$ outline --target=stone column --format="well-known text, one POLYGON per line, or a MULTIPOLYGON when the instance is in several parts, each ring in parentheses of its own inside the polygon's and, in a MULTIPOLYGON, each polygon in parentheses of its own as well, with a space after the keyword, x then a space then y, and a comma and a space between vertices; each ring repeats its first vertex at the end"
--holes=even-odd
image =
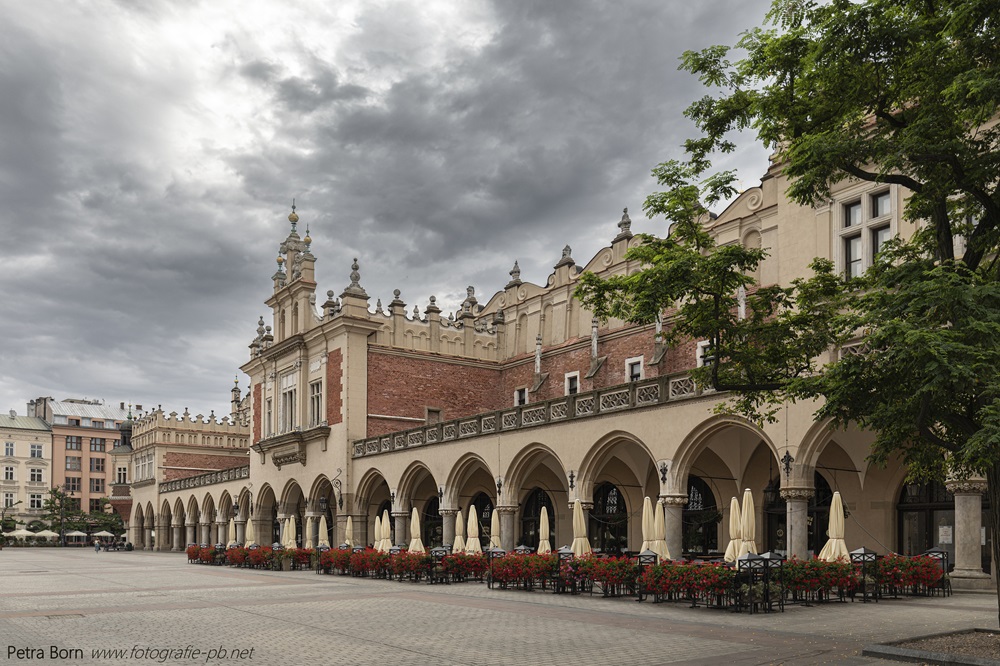
POLYGON ((989 589, 991 577, 982 570, 982 495, 986 489, 986 482, 982 480, 946 481, 946 488, 953 493, 955 502, 955 566, 951 576, 953 586, 962 589, 989 589))
POLYGON ((224 521, 218 521, 216 525, 217 538, 216 543, 220 543, 228 545, 228 522, 224 521))
POLYGON ((683 556, 683 528, 682 515, 684 506, 688 504, 688 495, 672 495, 660 496, 660 501, 664 504, 665 532, 665 539, 671 559, 676 560, 681 560, 683 556))
POLYGON ((304 527, 309 522, 309 518, 312 518, 311 533, 312 534, 306 535, 304 533, 302 542, 304 548, 307 540, 312 540, 313 549, 319 547, 319 520, 322 514, 317 511, 311 512, 307 511, 305 515, 304 527))
POLYGON ((198 543, 196 535, 196 523, 192 522, 186 522, 187 542, 189 544, 194 543, 198 543))
POLYGON ((154 536, 155 532, 154 528, 150 528, 146 530, 146 539, 143 550, 153 550, 154 546, 154 536))
POLYGON ((173 552, 178 552, 184 549, 185 544, 182 544, 183 538, 183 526, 179 523, 174 523, 173 528, 173 542, 171 550, 173 552))
POLYGON ((236 526, 236 536, 237 542, 241 544, 245 544, 246 520, 237 520, 235 524, 236 526))
POLYGON ((391 514, 394 521, 394 541, 393 545, 403 545, 409 543, 408 529, 408 524, 410 516, 409 512, 393 511, 391 514))
POLYGON ((455 522, 457 513, 457 509, 440 509, 439 513, 442 517, 442 534, 443 544, 449 546, 454 546, 455 534, 455 522))
POLYGON ((134 548, 138 549, 142 547, 142 533, 140 528, 136 525, 132 525, 129 529, 130 534, 129 539, 132 543, 134 548))
POLYGON ((201 526, 199 543, 207 544, 211 545, 215 543, 211 539, 210 529, 212 524, 209 522, 203 522, 199 525, 201 526))
POLYGON ((814 489, 801 487, 795 488, 781 488, 780 495, 786 502, 785 551, 788 558, 795 557, 802 559, 808 559, 808 504, 814 493, 814 489))
POLYGON ((510 552, 515 548, 515 519, 518 508, 517 506, 499 506, 495 508, 500 513, 500 528, 501 546, 505 551, 510 552))

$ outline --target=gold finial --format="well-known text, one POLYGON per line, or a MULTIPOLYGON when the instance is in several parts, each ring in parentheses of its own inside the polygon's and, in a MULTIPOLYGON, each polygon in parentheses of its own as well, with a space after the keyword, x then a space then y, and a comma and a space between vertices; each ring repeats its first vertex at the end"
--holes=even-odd
POLYGON ((304 242, 307 246, 311 244, 312 240, 310 236, 309 226, 307 224, 306 234, 305 238, 303 240, 304 242))
POLYGON ((292 207, 292 212, 288 215, 288 220, 292 223, 294 231, 294 226, 298 221, 299 218, 295 211, 296 207, 294 197, 292 203, 291 209, 292 207))
POLYGON ((285 259, 280 255, 279 255, 276 260, 277 263, 279 267, 284 263, 285 259))

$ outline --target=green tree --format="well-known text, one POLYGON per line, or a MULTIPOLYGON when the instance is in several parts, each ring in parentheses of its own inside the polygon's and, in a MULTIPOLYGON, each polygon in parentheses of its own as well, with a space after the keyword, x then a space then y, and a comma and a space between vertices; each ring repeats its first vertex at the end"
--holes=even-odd
POLYGON ((994 0, 835 0, 822 4, 801 0, 775 0, 763 27, 748 30, 737 44, 744 56, 730 63, 728 47, 716 46, 682 55, 682 65, 714 90, 686 110, 701 134, 685 143, 686 158, 661 163, 653 172, 663 190, 649 196, 644 208, 651 217, 663 215, 674 224, 667 239, 649 238, 630 255, 648 266, 637 274, 604 280, 585 275, 577 293, 599 316, 647 323, 668 310, 675 310, 668 339, 686 336, 712 341, 711 363, 698 371, 698 380, 732 392, 727 408, 757 419, 772 418, 783 400, 822 398, 817 417, 831 417, 841 426, 853 421, 877 434, 871 457, 877 462, 901 454, 914 479, 980 473, 987 478, 995 562, 1000 560, 1000 369, 1000 288, 997 259, 1000 254, 1000 124, 1000 29, 994 0), (903 218, 921 223, 907 243, 892 242, 862 279, 844 280, 828 260, 815 260, 812 274, 786 286, 755 286, 747 276, 765 256, 762 251, 715 246, 702 226, 708 206, 734 195, 735 173, 712 171, 712 157, 737 150, 733 130, 748 130, 776 151, 776 164, 789 178, 788 198, 805 206, 827 198, 833 185, 847 179, 900 185, 909 191, 903 218), (823 351, 860 334, 865 338, 860 353, 823 363, 823 351), (736 316, 736 289, 750 290, 746 319, 736 316))
POLYGON ((49 496, 43 501, 43 519, 48 521, 53 531, 59 532, 62 537, 64 532, 75 530, 84 531, 87 527, 86 514, 79 509, 79 498, 73 498, 70 494, 59 488, 49 489, 49 496))
MULTIPOLYGON (((106 509, 103 511, 88 513, 86 519, 93 532, 106 531, 119 535, 126 531, 121 516, 117 513, 106 509)), ((110 507, 110 498, 105 497, 100 499, 100 506, 105 507, 110 507)))

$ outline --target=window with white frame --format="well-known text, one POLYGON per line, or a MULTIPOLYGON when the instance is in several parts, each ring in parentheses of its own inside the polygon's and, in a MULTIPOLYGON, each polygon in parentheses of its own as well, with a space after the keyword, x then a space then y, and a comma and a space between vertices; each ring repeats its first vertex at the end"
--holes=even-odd
POLYGON ((29 508, 34 510, 35 509, 39 510, 43 508, 42 498, 42 494, 29 494, 29 508))
POLYGON ((43 449, 42 444, 30 444, 30 458, 43 458, 43 449))
POLYGON ((43 482, 43 472, 41 468, 29 468, 29 480, 32 482, 43 482))
POLYGON ((579 372, 566 373, 564 377, 565 395, 574 395, 579 393, 579 372))
POLYGON ((295 414, 296 412, 296 395, 297 375, 294 373, 290 373, 281 377, 280 386, 280 427, 281 432, 287 432, 294 429, 296 422, 295 414))
POLYGON ((81 477, 72 477, 68 476, 65 478, 64 489, 67 492, 79 492, 81 489, 81 477))
POLYGON ((95 452, 104 452, 106 445, 106 439, 102 438, 90 438, 90 451, 95 452))
POLYGON ((5 466, 4 468, 3 477, 4 481, 12 481, 16 480, 15 472, 15 468, 12 466, 5 466))
POLYGON ((310 411, 309 422, 311 426, 319 424, 322 420, 322 381, 316 381, 309 384, 310 400, 310 411))
POLYGON ((268 398, 266 401, 265 414, 265 424, 264 435, 265 437, 273 434, 273 420, 272 399, 268 398))
POLYGON ((625 364, 625 369, 626 379, 630 382, 638 381, 644 378, 644 370, 643 357, 639 356, 626 359, 625 364))
POLYGON ((514 406, 520 406, 528 404, 528 393, 526 387, 524 387, 515 389, 514 394, 514 406))
POLYGON ((11 492, 4 492, 3 505, 5 508, 9 508, 13 507, 15 500, 15 494, 11 492))
POLYGON ((15 446, 14 442, 9 441, 5 443, 4 449, 6 457, 13 457, 15 454, 15 446))
POLYGON ((81 471, 82 461, 81 457, 77 456, 67 456, 65 469, 71 471, 81 471))
POLYGON ((711 344, 709 340, 704 340, 697 343, 696 348, 696 367, 703 367, 705 364, 706 356, 710 354, 711 344))
POLYGON ((894 233, 892 191, 887 189, 861 195, 840 205, 837 220, 840 268, 843 275, 849 278, 859 277, 874 263, 875 258, 894 233))
POLYGON ((127 484, 127 466, 118 466, 116 474, 116 484, 127 484))

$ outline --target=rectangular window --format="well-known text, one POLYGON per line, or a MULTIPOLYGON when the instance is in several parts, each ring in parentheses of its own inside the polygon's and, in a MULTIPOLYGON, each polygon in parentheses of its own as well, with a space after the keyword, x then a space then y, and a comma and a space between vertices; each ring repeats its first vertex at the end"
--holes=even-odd
POLYGON ((103 421, 96 421, 96 420, 92 422, 92 427, 96 428, 100 428, 104 429, 105 425, 103 421))
POLYGON ((29 480, 32 482, 42 482, 43 478, 42 469, 38 468, 29 468, 29 480))
POLYGON ((844 227, 851 227, 860 225, 862 222, 862 209, 861 202, 856 202, 845 205, 843 209, 844 215, 844 227))
POLYGON ((5 508, 9 508, 13 507, 15 499, 15 495, 11 492, 4 493, 3 505, 5 508))
POLYGON ((127 484, 127 467, 123 466, 119 466, 117 470, 117 475, 116 484, 127 484))
POLYGON ((16 480, 15 477, 15 468, 12 466, 4 466, 4 475, 3 477, 4 481, 12 481, 16 480))
POLYGON ((626 359, 626 377, 629 382, 634 382, 643 379, 643 358, 641 357, 632 358, 626 359))
POLYGON ((95 452, 104 452, 106 445, 106 440, 103 438, 90 438, 90 451, 95 452))
POLYGON ((711 353, 711 344, 709 340, 704 340, 697 343, 696 348, 696 367, 703 367, 706 363, 711 353))
POLYGON ((310 425, 318 425, 322 420, 322 381, 317 381, 310 384, 310 425))
POLYGON ((81 489, 81 477, 74 477, 66 476, 65 481, 64 488, 66 492, 79 492, 81 489))
POLYGON ((43 448, 41 444, 30 444, 30 458, 43 458, 43 448))
POLYGON ((75 426, 79 427, 81 425, 80 420, 81 419, 76 419, 70 418, 67 423, 71 426, 75 426))
POLYGON ((297 375, 293 373, 281 377, 280 385, 281 389, 280 398, 281 398, 280 409, 280 432, 287 432, 295 428, 297 422, 296 415, 296 409, 297 405, 296 394, 297 375))
POLYGON ((263 435, 265 438, 273 433, 272 406, 272 401, 269 397, 266 402, 265 417, 265 427, 263 435))
POLYGON ((519 388, 515 390, 514 401, 515 406, 521 406, 527 404, 528 401, 527 396, 527 388, 519 388))
POLYGON ((15 453, 15 447, 14 442, 5 442, 5 446, 4 448, 6 457, 14 457, 15 453))
POLYGON ((849 278, 855 278, 861 276, 863 271, 862 238, 860 235, 845 238, 844 243, 845 275, 849 278))
POLYGON ((29 494, 29 508, 35 510, 35 509, 39 510, 43 508, 42 495, 40 494, 29 494))
POLYGON ((92 425, 91 419, 88 417, 82 417, 80 425, 84 427, 91 427, 92 425))
POLYGON ((579 391, 579 372, 575 372, 573 373, 566 373, 565 378, 565 395, 576 395, 579 391))
POLYGON ((101 498, 91 499, 89 502, 89 513, 99 513, 103 511, 101 504, 101 498))
POLYGON ((64 415, 53 415, 53 423, 57 425, 67 425, 68 423, 67 417, 64 415))
POLYGON ((82 459, 78 456, 66 456, 66 470, 71 471, 81 471, 81 464, 82 459))
POLYGON ((66 436, 66 450, 81 450, 81 442, 82 440, 80 436, 66 436))
POLYGON ((889 192, 883 192, 871 196, 872 213, 871 218, 879 218, 888 215, 890 212, 890 196, 889 192))
POLYGON ((875 258, 882 249, 884 244, 890 239, 890 226, 885 226, 879 228, 873 229, 871 233, 872 237, 872 257, 871 257, 873 264, 875 258))
POLYGON ((90 493, 96 493, 103 494, 105 490, 105 480, 102 478, 90 478, 90 493))
POLYGON ((105 460, 102 458, 90 458, 90 472, 105 472, 105 460))

